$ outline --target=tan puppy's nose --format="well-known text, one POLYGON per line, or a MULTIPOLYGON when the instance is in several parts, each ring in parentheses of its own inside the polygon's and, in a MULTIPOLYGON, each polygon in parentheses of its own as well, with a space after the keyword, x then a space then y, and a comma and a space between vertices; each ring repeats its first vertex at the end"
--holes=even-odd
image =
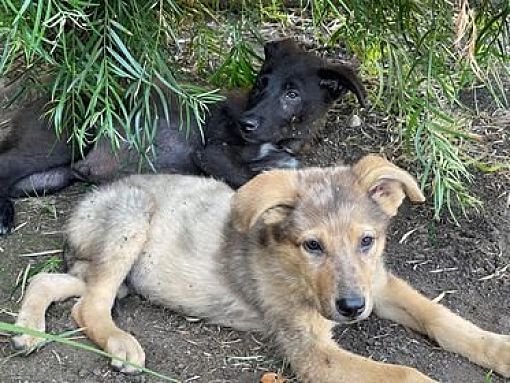
POLYGON ((352 295, 352 296, 343 297, 336 300, 336 308, 339 314, 345 317, 353 319, 359 316, 364 312, 365 306, 365 301, 364 297, 352 295))

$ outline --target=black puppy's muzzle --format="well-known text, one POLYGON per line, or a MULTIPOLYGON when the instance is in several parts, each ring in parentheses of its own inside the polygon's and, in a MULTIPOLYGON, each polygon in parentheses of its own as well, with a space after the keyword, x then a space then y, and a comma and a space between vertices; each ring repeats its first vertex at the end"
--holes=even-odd
POLYGON ((355 319, 363 314, 365 310, 366 304, 364 296, 353 295, 350 296, 339 298, 335 301, 335 305, 338 313, 344 317, 351 319, 355 319))
POLYGON ((241 135, 244 140, 249 143, 258 143, 269 142, 271 141, 270 137, 263 137, 261 128, 263 123, 263 119, 259 116, 252 114, 247 114, 243 116, 238 120, 241 135))

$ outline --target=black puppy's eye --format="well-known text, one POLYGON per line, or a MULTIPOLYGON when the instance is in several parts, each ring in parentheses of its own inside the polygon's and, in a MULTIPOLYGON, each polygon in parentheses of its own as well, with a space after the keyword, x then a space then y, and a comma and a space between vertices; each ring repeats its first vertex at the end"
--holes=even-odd
POLYGON ((361 249, 363 251, 368 251, 372 246, 374 242, 374 237, 370 235, 367 235, 363 236, 360 243, 361 249))
POLYGON ((319 255, 323 253, 323 248, 320 242, 314 239, 309 239, 311 240, 305 240, 302 244, 302 246, 307 252, 319 255))
POLYGON ((290 99, 295 99, 299 97, 299 95, 296 91, 292 90, 290 90, 286 92, 286 97, 290 99))

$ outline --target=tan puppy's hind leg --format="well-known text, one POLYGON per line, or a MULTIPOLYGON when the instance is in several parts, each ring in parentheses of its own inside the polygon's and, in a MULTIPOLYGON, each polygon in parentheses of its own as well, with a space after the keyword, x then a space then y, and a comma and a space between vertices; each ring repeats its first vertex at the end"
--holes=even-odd
POLYGON ((444 349, 461 354, 473 362, 487 368, 491 369, 505 377, 510 377, 510 336, 497 334, 483 330, 468 321, 453 313, 445 307, 428 299, 410 287, 407 283, 387 272, 387 275, 376 289, 375 304, 375 312, 381 317, 389 319, 426 334, 431 338, 437 341, 444 349))
POLYGON ((84 295, 75 305, 72 312, 73 317, 80 327, 83 327, 85 332, 90 339, 107 352, 115 355, 118 359, 112 359, 112 365, 123 372, 130 373, 137 372, 136 368, 123 362, 127 362, 143 367, 145 362, 145 355, 143 349, 134 337, 116 326, 111 316, 111 310, 118 290, 138 256, 141 252, 145 243, 147 230, 143 227, 139 227, 138 230, 131 231, 131 235, 123 234, 121 238, 111 237, 102 252, 103 262, 91 264, 86 277, 87 287, 84 295))
MULTIPOLYGON (((74 276, 67 274, 58 274, 40 273, 33 277, 26 292, 20 311, 17 318, 16 325, 29 328, 40 331, 45 331, 45 313, 47 309, 52 302, 64 300, 76 296, 81 296, 85 290, 85 283, 80 279, 74 276)), ((12 342, 13 346, 17 349, 29 349, 41 342, 43 339, 29 335, 24 334, 13 337, 12 342)))
POLYGON ((87 262, 86 270, 80 270, 86 283, 86 289, 81 299, 77 302, 72 311, 73 317, 89 338, 104 350, 114 355, 112 365, 126 372, 136 372, 135 368, 128 363, 144 366, 145 356, 141 347, 134 337, 117 327, 111 318, 111 309, 118 292, 136 260, 142 253, 148 237, 153 209, 153 199, 148 193, 136 186, 128 179, 92 194, 82 202, 70 219, 67 231, 70 245, 76 253, 76 258, 87 262))

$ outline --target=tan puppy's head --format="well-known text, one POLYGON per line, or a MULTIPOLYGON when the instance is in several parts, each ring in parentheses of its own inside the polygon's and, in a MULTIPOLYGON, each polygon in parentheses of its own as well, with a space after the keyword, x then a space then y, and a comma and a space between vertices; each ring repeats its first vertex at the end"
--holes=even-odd
MULTIPOLYGON (((413 176, 380 157, 370 155, 364 157, 352 167, 312 168, 295 171, 291 170, 274 170, 261 174, 245 185, 237 192, 232 201, 232 222, 235 229, 245 234, 256 249, 258 268, 267 272, 271 279, 267 284, 272 290, 268 295, 284 297, 313 306, 329 319, 337 321, 347 321, 367 318, 373 308, 372 291, 374 279, 382 266, 381 257, 385 242, 385 231, 390 218, 394 216, 406 195, 414 202, 424 202, 424 197, 413 176)), ((263 278, 263 272, 258 275, 263 278)))

